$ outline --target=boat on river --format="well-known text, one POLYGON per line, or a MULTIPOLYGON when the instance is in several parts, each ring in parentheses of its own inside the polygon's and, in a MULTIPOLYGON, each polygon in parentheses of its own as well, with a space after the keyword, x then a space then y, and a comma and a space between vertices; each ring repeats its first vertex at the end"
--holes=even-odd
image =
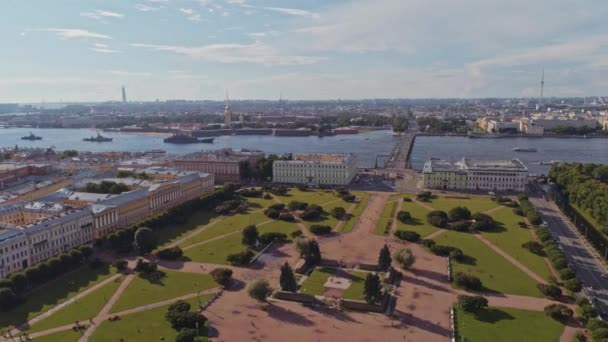
POLYGON ((113 140, 113 138, 105 137, 103 136, 99 133, 97 133, 97 136, 92 136, 88 138, 84 138, 83 141, 92 142, 112 142, 113 140))
POLYGON ((42 140, 42 138, 41 136, 37 136, 30 132, 31 133, 27 136, 25 136, 21 137, 21 140, 28 140, 33 141, 38 140, 42 140))

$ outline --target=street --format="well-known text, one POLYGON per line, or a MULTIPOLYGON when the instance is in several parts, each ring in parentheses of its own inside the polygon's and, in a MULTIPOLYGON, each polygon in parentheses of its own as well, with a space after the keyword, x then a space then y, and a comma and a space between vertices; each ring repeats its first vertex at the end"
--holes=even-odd
POLYGON ((584 283, 583 291, 595 305, 598 312, 604 320, 608 318, 608 272, 603 264, 593 256, 593 252, 588 249, 593 248, 582 241, 583 237, 581 237, 576 229, 554 203, 546 201, 538 189, 529 193, 529 199, 539 212, 560 247, 566 255, 569 261, 571 266, 576 272, 578 279, 584 283))

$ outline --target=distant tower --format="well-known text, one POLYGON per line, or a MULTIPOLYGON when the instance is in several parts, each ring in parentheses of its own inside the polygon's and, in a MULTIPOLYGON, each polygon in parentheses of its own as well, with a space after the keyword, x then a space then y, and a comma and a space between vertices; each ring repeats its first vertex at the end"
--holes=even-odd
POLYGON ((231 128, 232 118, 232 111, 230 107, 229 101, 228 92, 226 92, 226 104, 224 114, 225 123, 224 121, 225 127, 231 128))
POLYGON ((239 117, 239 122, 240 124, 244 124, 245 120, 244 118, 244 114, 241 113, 239 117))
POLYGON ((542 70, 541 82, 540 93, 540 99, 543 99, 544 93, 544 67, 542 70))
POLYGON ((127 102, 126 91, 125 86, 122 86, 122 103, 126 103, 127 102))

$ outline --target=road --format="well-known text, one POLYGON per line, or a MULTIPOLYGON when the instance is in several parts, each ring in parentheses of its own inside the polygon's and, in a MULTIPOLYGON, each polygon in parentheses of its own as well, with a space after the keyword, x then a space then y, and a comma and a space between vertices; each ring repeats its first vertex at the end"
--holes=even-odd
POLYGON ((547 224, 556 241, 566 255, 572 268, 576 271, 578 277, 585 285, 584 291, 586 295, 593 300, 599 313, 603 313, 604 319, 608 318, 608 273, 604 265, 596 258, 591 250, 592 247, 583 242, 583 238, 576 229, 554 203, 546 201, 538 189, 530 194, 530 201, 540 213, 547 224), (606 280, 601 276, 607 277, 606 280))

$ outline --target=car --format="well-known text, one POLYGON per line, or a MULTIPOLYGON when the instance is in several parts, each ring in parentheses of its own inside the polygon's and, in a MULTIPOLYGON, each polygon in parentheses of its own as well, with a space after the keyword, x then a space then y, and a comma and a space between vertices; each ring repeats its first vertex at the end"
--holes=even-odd
POLYGON ((603 273, 600 275, 602 279, 608 279, 608 274, 607 273, 603 273))

